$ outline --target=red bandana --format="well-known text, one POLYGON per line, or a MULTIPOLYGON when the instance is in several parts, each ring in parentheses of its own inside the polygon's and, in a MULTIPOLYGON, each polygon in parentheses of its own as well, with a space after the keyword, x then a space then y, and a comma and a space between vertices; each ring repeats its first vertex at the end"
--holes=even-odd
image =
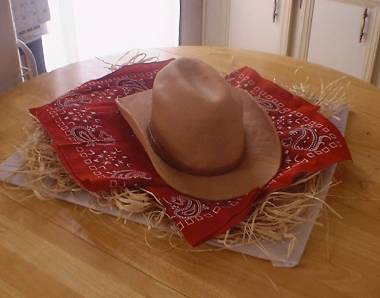
POLYGON ((54 148, 67 171, 82 187, 90 191, 107 191, 114 188, 127 187, 143 187, 154 193, 184 236, 192 245, 196 245, 224 232, 245 219, 251 210, 254 201, 263 193, 287 186, 299 176, 320 170, 340 161, 351 159, 346 143, 337 128, 318 112, 318 107, 311 104, 263 78, 251 68, 245 67, 230 74, 227 78, 231 85, 248 90, 257 102, 265 108, 275 124, 283 146, 283 161, 277 176, 262 190, 256 189, 244 196, 226 201, 212 202, 195 199, 181 194, 169 187, 157 174, 140 144, 130 128, 117 109, 114 99, 152 88, 155 76, 159 70, 172 60, 159 62, 126 66, 102 78, 88 82, 58 98, 53 102, 38 108, 31 109, 31 113, 36 116, 53 141, 54 148))

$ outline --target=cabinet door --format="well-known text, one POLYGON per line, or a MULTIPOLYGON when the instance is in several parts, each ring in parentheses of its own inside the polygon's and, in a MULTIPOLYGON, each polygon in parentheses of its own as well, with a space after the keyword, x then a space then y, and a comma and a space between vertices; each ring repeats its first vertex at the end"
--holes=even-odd
POLYGON ((368 72, 368 59, 371 54, 370 50, 373 46, 373 41, 371 47, 371 34, 375 34, 373 29, 376 12, 376 6, 372 7, 365 7, 360 5, 342 1, 328 0, 315 0, 311 26, 308 53, 307 57, 308 61, 324 65, 333 68, 360 78, 370 80, 370 75, 368 72), (361 32, 363 35, 360 41, 361 32))
POLYGON ((213 46, 219 46, 224 47, 228 46, 228 24, 229 14, 230 0, 203 0, 202 40, 202 45, 213 46))
POLYGON ((290 2, 287 0, 279 0, 275 1, 267 0, 234 0, 230 1, 229 28, 228 42, 230 47, 237 48, 250 49, 272 53, 281 54, 286 54, 287 50, 287 45, 290 17, 290 2))

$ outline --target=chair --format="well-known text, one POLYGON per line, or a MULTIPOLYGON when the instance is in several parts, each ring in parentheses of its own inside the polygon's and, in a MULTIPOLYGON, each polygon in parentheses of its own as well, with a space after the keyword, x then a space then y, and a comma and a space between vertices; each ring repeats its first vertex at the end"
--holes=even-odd
POLYGON ((21 67, 22 71, 22 76, 24 80, 38 75, 38 73, 37 64, 34 56, 33 53, 27 45, 22 41, 18 39, 17 40, 16 44, 18 48, 18 49, 24 53, 25 57, 25 63, 26 64, 21 67))

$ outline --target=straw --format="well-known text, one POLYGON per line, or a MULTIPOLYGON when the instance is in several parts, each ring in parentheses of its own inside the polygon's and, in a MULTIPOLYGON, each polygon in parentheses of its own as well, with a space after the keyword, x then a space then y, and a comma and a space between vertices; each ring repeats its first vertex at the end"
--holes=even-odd
MULTIPOLYGON (((271 243, 288 241, 287 257, 291 256, 297 238, 294 232, 297 226, 311 221, 311 211, 313 207, 320 205, 334 214, 340 217, 330 206, 320 199, 320 195, 333 184, 323 185, 322 175, 318 172, 298 180, 288 187, 271 193, 255 203, 248 218, 223 234, 216 237, 216 241, 226 248, 236 245, 254 244, 266 254, 269 254, 263 243, 271 243)), ((52 146, 50 139, 38 122, 34 120, 28 131, 28 140, 20 150, 23 155, 25 161, 20 169, 14 172, 23 174, 26 178, 28 188, 32 189, 35 197, 46 200, 47 194, 72 192, 73 193, 84 191, 69 175, 60 162, 52 146)), ((179 245, 173 245, 173 235, 177 235, 182 239, 180 243, 186 246, 185 250, 204 251, 204 249, 197 250, 188 247, 183 240, 181 234, 165 212, 165 208, 158 201, 153 194, 141 188, 133 189, 126 188, 121 190, 114 190, 110 192, 93 193, 96 199, 95 204, 92 209, 96 212, 97 207, 109 207, 120 211, 124 215, 142 214, 145 219, 147 231, 151 232, 154 228, 163 227, 167 230, 152 234, 157 238, 167 237, 171 248, 182 249, 179 245)), ((343 77, 328 84, 321 82, 319 90, 312 90, 307 80, 290 84, 279 83, 293 93, 303 97, 310 102, 321 107, 320 112, 329 117, 333 117, 345 104, 345 91, 349 85, 343 77)), ((149 57, 145 54, 138 52, 128 59, 127 64, 157 60, 157 57, 149 57)), ((125 58, 133 52, 127 52, 114 63, 103 61, 109 69, 114 70, 125 64, 120 64, 121 60, 125 58)), ((145 240, 148 246, 150 245, 145 234, 145 240)), ((4 185, 4 189, 10 187, 4 185)))

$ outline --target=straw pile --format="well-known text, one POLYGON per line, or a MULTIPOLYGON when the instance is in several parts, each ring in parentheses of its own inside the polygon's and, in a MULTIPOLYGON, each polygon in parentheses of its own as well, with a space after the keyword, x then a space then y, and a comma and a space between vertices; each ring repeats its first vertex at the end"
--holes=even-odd
MULTIPOLYGON (((299 180, 289 187, 272 193, 256 202, 248 218, 216 239, 220 243, 227 247, 231 245, 255 244, 260 247, 263 241, 274 242, 283 241, 289 241, 288 254, 290 254, 296 240, 296 236, 292 232, 297 226, 310 220, 309 214, 311 207, 321 202, 318 197, 329 185, 322 187, 322 177, 320 173, 315 173, 299 180)), ((27 178, 28 188, 33 189, 34 194, 37 198, 46 199, 46 194, 84 191, 71 178, 61 164, 51 145, 51 141, 40 125, 35 120, 28 130, 29 137, 26 143, 21 149, 24 155, 25 161, 22 168, 17 172, 22 172, 27 178)), ((170 236, 180 234, 165 213, 164 209, 154 197, 154 195, 142 189, 126 189, 119 191, 113 191, 109 193, 95 193, 97 206, 108 206, 129 214, 143 214, 146 220, 148 230, 160 224, 165 224, 169 229, 170 236)), ((326 85, 321 82, 320 91, 312 90, 307 82, 287 84, 280 84, 290 91, 303 97, 314 104, 320 105, 322 113, 328 117, 334 117, 335 113, 341 109, 344 104, 345 91, 347 86, 343 78, 326 85)), ((139 54, 140 61, 152 61, 148 56, 139 54)), ((109 64, 109 68, 113 70, 121 65, 109 64)), ((132 62, 137 62, 136 56, 132 62)), ((329 208, 327 204, 323 202, 322 203, 329 208)))

